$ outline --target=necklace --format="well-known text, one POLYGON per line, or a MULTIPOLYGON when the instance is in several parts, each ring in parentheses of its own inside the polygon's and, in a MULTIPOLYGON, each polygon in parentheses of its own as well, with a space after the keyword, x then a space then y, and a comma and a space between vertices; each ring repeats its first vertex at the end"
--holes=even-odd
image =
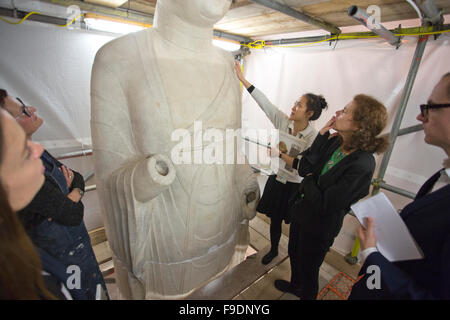
POLYGON ((327 163, 326 168, 326 172, 341 160, 346 157, 346 154, 343 153, 341 149, 341 147, 338 147, 332 155, 330 159, 327 163))

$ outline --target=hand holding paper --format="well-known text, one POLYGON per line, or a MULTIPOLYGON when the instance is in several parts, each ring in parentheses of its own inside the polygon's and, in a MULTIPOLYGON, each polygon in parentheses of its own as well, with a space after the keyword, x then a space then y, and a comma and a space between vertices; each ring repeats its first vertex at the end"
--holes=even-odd
POLYGON ((382 192, 377 195, 351 206, 360 223, 367 229, 365 218, 372 217, 375 223, 373 229, 374 235, 376 239, 376 246, 380 252, 384 256, 391 262, 396 261, 422 259, 423 255, 420 249, 416 244, 405 224, 387 197, 382 192))
POLYGON ((368 217, 364 220, 366 220, 366 228, 364 228, 361 224, 359 227, 357 233, 360 243, 361 247, 361 251, 365 250, 366 248, 375 247, 376 247, 376 237, 374 231, 374 222, 373 218, 369 217, 368 217))

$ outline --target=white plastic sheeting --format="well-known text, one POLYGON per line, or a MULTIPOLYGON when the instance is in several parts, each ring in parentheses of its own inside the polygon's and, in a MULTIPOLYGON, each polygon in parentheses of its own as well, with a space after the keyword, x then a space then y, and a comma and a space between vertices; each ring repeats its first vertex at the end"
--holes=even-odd
POLYGON ((46 148, 79 147, 83 144, 91 145, 90 132, 90 78, 93 61, 97 50, 105 43, 111 40, 113 36, 97 34, 78 29, 73 30, 35 22, 26 21, 18 25, 10 25, 0 20, 0 38, 2 42, 0 58, 0 88, 6 89, 10 95, 20 97, 25 103, 36 107, 39 115, 44 119, 44 124, 32 138, 36 141, 41 142, 46 148))
MULTIPOLYGON (((79 149, 82 144, 90 145, 90 77, 92 64, 97 50, 105 43, 113 39, 113 35, 61 28, 51 25, 26 21, 19 25, 10 25, 0 21, 1 52, 0 57, 0 87, 8 90, 11 95, 21 97, 25 103, 36 106, 39 114, 45 122, 33 138, 51 150, 60 147, 79 149)), ((397 50, 382 40, 353 40, 339 41, 336 45, 325 43, 297 48, 269 48, 262 50, 252 50, 252 54, 246 58, 245 72, 247 79, 264 92, 272 102, 288 114, 293 104, 303 93, 310 92, 324 95, 330 107, 313 125, 318 129, 339 109, 344 107, 356 93, 364 93, 374 96, 388 107, 390 119, 388 133, 393 120, 415 49, 416 37, 405 38, 404 44, 397 50)), ((387 182, 416 193, 422 182, 441 166, 444 153, 436 148, 424 144, 422 131, 398 138, 386 175, 387 182)), ((428 42, 401 128, 419 123, 415 118, 419 111, 419 104, 425 103, 434 85, 443 74, 450 71, 450 36, 442 35, 436 42, 432 37, 428 42)), ((248 94, 244 91, 243 106, 244 127, 271 128, 270 122, 248 94)), ((335 244, 340 251, 348 252, 353 243, 352 238, 356 225, 347 218, 342 231, 335 244)), ((403 197, 386 192, 399 209, 409 201, 403 197)), ((300 35, 271 36, 270 39, 287 38, 324 34, 316 31, 300 35)), ((100 218, 91 216, 92 222, 87 229, 101 226, 100 218)), ((418 20, 401 21, 403 27, 419 26, 418 20)), ((92 169, 89 160, 80 171, 85 174, 92 169)), ((343 32, 366 31, 361 27, 356 29, 344 28, 343 32)), ((397 27, 400 21, 385 26, 389 28, 397 27)), ((77 169, 76 161, 70 162, 77 169)), ((88 208, 85 215, 90 216, 88 208)))
MULTIPOLYGON (((25 21, 19 25, 11 25, 0 20, 1 53, 0 58, 0 88, 6 89, 10 95, 20 97, 25 103, 36 107, 38 115, 44 119, 43 126, 33 135, 33 140, 39 142, 56 156, 66 152, 89 148, 91 144, 90 131, 90 80, 93 61, 97 50, 105 43, 114 38, 111 34, 101 34, 78 29, 72 30, 41 23, 25 21)), ((88 192, 83 199, 85 207, 84 221, 89 231, 103 226, 96 192, 88 192)), ((78 158, 63 160, 66 165, 78 171, 85 176, 93 170, 93 164, 92 157, 78 158)), ((89 184, 96 183, 94 178, 89 184)))
MULTIPOLYGON (((414 54, 418 37, 408 37, 403 40, 403 45, 397 50, 382 39, 345 40, 337 43, 323 43, 293 48, 271 47, 251 50, 251 54, 245 58, 245 75, 247 80, 264 92, 271 101, 288 115, 294 103, 304 94, 309 92, 323 95, 330 106, 313 125, 318 130, 333 116, 336 111, 343 108, 357 94, 362 93, 370 95, 384 103, 388 110, 389 122, 384 132, 389 133, 392 125, 414 54)), ((441 167, 445 154, 441 149, 425 144, 423 130, 398 138, 384 180, 388 183, 415 193, 423 182, 441 167)), ((443 74, 450 72, 450 35, 443 35, 437 40, 431 37, 427 44, 424 54, 400 129, 419 124, 415 117, 419 114, 419 105, 426 102, 433 88, 443 74)), ((243 100, 243 128, 273 128, 271 123, 249 94, 244 89, 243 100)), ((357 224, 352 217, 347 216, 341 233, 335 241, 334 248, 344 253, 348 253, 352 247, 357 224)), ((397 208, 401 208, 411 200, 384 190, 397 208)), ((401 21, 403 27, 420 25, 418 20, 401 21)), ((282 36, 270 36, 269 39, 292 38, 305 36, 305 34, 282 36)), ((346 28, 345 32, 367 31, 363 30, 346 28)), ((389 29, 398 26, 399 22, 390 24, 389 29)), ((378 156, 378 165, 382 158, 378 156)))

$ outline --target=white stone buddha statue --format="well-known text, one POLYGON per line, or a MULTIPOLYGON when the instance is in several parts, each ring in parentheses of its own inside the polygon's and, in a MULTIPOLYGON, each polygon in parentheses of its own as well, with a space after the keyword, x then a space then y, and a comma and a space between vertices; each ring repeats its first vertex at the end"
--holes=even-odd
MULTIPOLYGON (((241 104, 239 83, 233 72, 233 57, 228 53, 212 45, 213 25, 223 17, 231 4, 231 0, 158 0, 156 8, 153 28, 121 37, 108 43, 98 51, 93 67, 91 87, 91 125, 97 184, 108 239, 112 250, 117 282, 122 299, 178 299, 183 298, 244 259, 249 240, 248 221, 254 217, 260 190, 251 168, 245 164, 180 164, 172 160, 171 151, 178 142, 172 139, 173 130, 182 129, 194 135, 194 121, 201 122, 203 129, 214 128, 220 132, 241 127, 241 104)), ((191 152, 194 148, 187 148, 181 152, 191 152)), ((202 141, 202 148, 210 142, 202 141)))

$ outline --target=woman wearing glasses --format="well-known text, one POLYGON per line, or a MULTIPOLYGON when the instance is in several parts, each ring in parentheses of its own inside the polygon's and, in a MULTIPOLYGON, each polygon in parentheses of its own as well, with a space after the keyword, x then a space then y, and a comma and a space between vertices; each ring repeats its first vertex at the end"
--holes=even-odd
POLYGON ((262 259, 262 264, 269 264, 278 254, 278 247, 281 236, 283 219, 288 224, 287 209, 288 199, 297 189, 302 178, 298 175, 296 171, 299 167, 293 165, 293 160, 301 157, 300 153, 310 147, 317 135, 317 131, 311 126, 310 121, 317 120, 320 116, 323 109, 327 108, 327 101, 321 96, 309 93, 302 96, 293 107, 289 116, 282 112, 268 100, 264 94, 248 82, 243 75, 239 63, 235 62, 235 71, 238 78, 242 83, 271 121, 276 129, 296 137, 296 141, 290 151, 286 150, 279 152, 280 148, 275 148, 279 153, 279 157, 286 162, 289 167, 294 168, 294 177, 289 175, 284 177, 280 171, 275 175, 271 175, 266 183, 262 197, 257 207, 257 211, 265 214, 271 218, 270 231, 271 245, 271 249, 262 259))
POLYGON ((291 203, 289 214, 291 222, 289 240, 289 254, 291 266, 291 281, 275 280, 275 287, 281 291, 292 293, 305 300, 315 300, 318 293, 318 277, 320 267, 324 260, 325 256, 341 229, 344 217, 349 210, 351 205, 368 194, 375 165, 373 153, 379 153, 385 150, 388 144, 386 139, 377 137, 385 127, 387 120, 386 108, 374 98, 361 94, 356 96, 343 110, 339 111, 320 131, 311 147, 303 153, 301 160, 294 160, 294 167, 299 164, 299 175, 304 177, 298 192, 291 203), (329 129, 335 129, 338 133, 330 136, 329 129))
POLYGON ((450 73, 447 73, 438 83, 432 91, 428 104, 420 106, 421 112, 417 118, 422 124, 424 130, 426 143, 441 148, 447 156, 443 163, 443 168, 426 181, 417 194, 415 200, 404 208, 400 214, 413 238, 424 254, 424 259, 407 261, 389 262, 376 248, 377 239, 374 234, 374 227, 378 222, 368 217, 366 229, 360 226, 358 231, 361 247, 361 253, 364 263, 359 275, 367 274, 352 288, 350 299, 390 299, 394 300, 419 299, 450 299, 450 153, 450 73), (366 284, 370 273, 366 269, 372 265, 380 267, 381 285, 380 290, 369 290, 366 284))
MULTIPOLYGON (((95 257, 86 228, 83 221, 84 207, 81 201, 84 191, 84 180, 81 174, 66 167, 52 156, 48 151, 44 150, 41 156, 45 169, 45 183, 30 204, 17 213, 26 230, 35 245, 63 263, 67 266, 75 266, 79 267, 81 277, 78 285, 74 285, 71 291, 72 296, 88 299, 95 299, 97 292, 103 289, 106 293, 106 287, 95 257)), ((8 94, 6 90, 0 89, 0 105, 12 115, 25 131, 27 139, 31 140, 33 135, 43 123, 43 119, 37 116, 35 107, 25 105, 20 98, 14 98, 8 94)))

